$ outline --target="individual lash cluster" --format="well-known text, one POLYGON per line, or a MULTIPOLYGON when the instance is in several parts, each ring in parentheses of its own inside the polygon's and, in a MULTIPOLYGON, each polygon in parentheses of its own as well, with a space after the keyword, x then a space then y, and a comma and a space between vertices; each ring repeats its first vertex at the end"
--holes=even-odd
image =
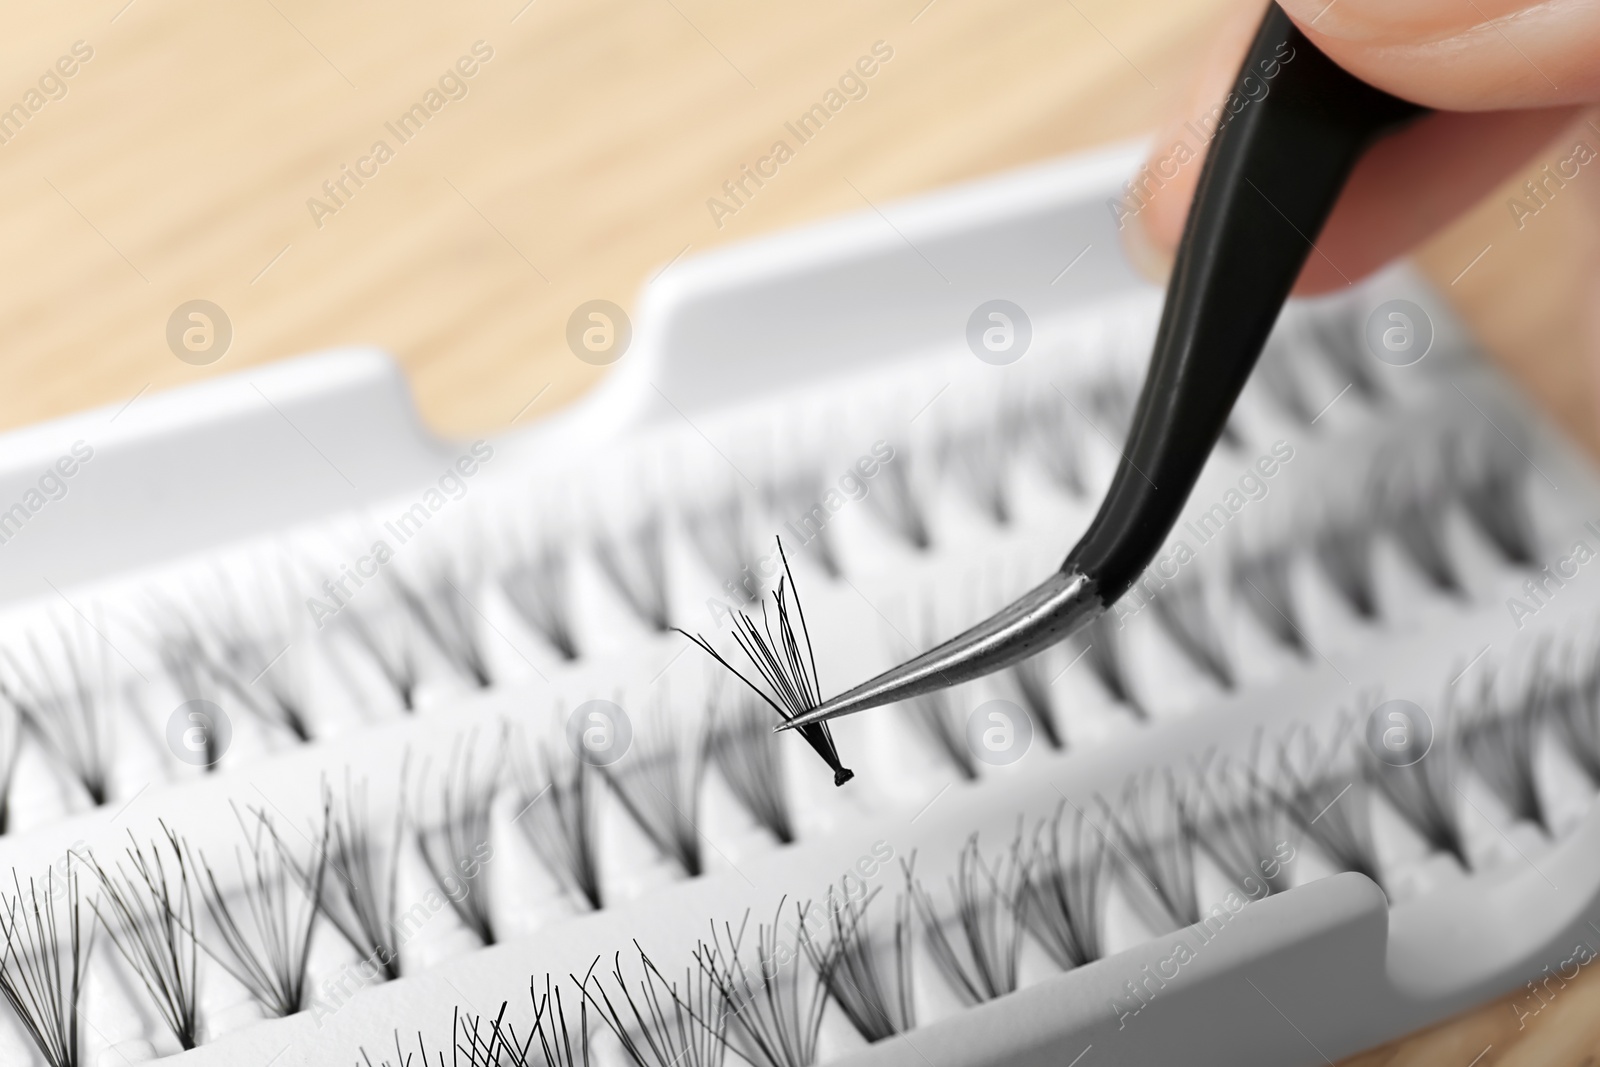
MULTIPOLYGON (((743 610, 734 613, 734 640, 761 685, 727 661, 705 637, 683 633, 764 702, 783 723, 789 723, 817 708, 823 702, 808 629, 781 539, 777 543, 784 575, 771 597, 778 630, 774 634, 765 599, 761 602, 762 618, 761 627, 743 610)), ((799 733, 833 772, 835 785, 842 786, 855 775, 842 764, 829 726, 824 722, 799 727, 799 733)))
MULTIPOLYGON (((0 698, 9 709, 8 750, 3 756, 0 789, 8 799, 19 750, 19 725, 24 725, 95 807, 109 799, 112 751, 111 720, 123 707, 110 649, 94 634, 91 623, 83 622, 78 625, 62 624, 53 627, 52 639, 33 632, 26 636, 26 652, 0 647, 0 698)), ((0 799, 0 809, 9 812, 9 802, 0 799)))

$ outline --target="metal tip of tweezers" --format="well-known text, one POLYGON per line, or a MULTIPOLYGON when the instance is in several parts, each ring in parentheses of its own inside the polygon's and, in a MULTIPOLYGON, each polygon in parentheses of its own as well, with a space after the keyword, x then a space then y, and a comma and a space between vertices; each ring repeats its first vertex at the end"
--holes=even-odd
POLYGON ((1079 571, 1059 571, 992 617, 938 646, 846 692, 829 699, 811 711, 774 728, 779 731, 795 729, 957 685, 1011 665, 1056 644, 1089 623, 1105 609, 1095 581, 1079 571))

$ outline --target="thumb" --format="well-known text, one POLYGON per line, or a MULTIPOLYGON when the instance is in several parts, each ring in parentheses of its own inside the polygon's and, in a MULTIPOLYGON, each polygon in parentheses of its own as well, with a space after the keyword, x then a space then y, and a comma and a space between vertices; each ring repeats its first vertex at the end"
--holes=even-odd
MULTIPOLYGON (((1564 129, 1578 109, 1570 105, 1470 113, 1436 112, 1375 145, 1358 164, 1306 264, 1295 290, 1303 295, 1349 285, 1428 238, 1483 197, 1564 129)), ((1113 207, 1133 261, 1154 277, 1164 276, 1179 239, 1206 150, 1231 110, 1252 105, 1232 92, 1234 79, 1266 5, 1249 0, 1231 9, 1201 70, 1157 137, 1148 160, 1113 207)), ((1522 76, 1497 58, 1491 66, 1506 82, 1492 93, 1486 80, 1473 90, 1472 71, 1485 60, 1473 49, 1453 61, 1436 56, 1421 39, 1423 18, 1435 0, 1388 0, 1387 5, 1363 0, 1286 0, 1284 7, 1294 17, 1302 6, 1313 10, 1300 26, 1327 24, 1343 8, 1338 37, 1311 29, 1312 40, 1348 69, 1387 90, 1426 103, 1451 102, 1445 91, 1458 81, 1480 101, 1540 99, 1529 91, 1528 78, 1538 78, 1531 65, 1522 76), (1390 18, 1384 7, 1414 14, 1407 26, 1418 37, 1407 52, 1394 52, 1393 36, 1379 37, 1362 12, 1390 18), (1409 64, 1416 55, 1426 55, 1439 83, 1425 96, 1408 92, 1409 64)), ((1587 48, 1600 57, 1600 5, 1572 2, 1573 39, 1592 21, 1587 48)), ((1555 64, 1545 49, 1538 56, 1563 73, 1570 64, 1555 64)), ((1579 82, 1560 92, 1545 85, 1551 103, 1579 82)), ((1468 10, 1491 0, 1466 0, 1468 10)), ((1585 66, 1584 78, 1596 79, 1585 66)))
POLYGON ((1600 99, 1600 6, 1587 0, 1296 0, 1281 0, 1281 6, 1322 52, 1356 76, 1395 95, 1434 108, 1461 111, 1497 110, 1588 103, 1600 99))

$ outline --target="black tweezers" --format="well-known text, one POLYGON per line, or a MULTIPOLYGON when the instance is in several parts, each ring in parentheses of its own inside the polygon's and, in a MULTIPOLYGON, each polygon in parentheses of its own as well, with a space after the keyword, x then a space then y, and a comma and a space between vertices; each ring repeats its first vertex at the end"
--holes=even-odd
POLYGON ((921 695, 1001 670, 1067 638, 1109 608, 1132 586, 1165 542, 1224 426, 1300 270, 1356 162, 1374 140, 1423 114, 1424 109, 1366 84, 1338 67, 1311 44, 1276 3, 1270 5, 1234 87, 1240 98, 1257 97, 1235 112, 1215 137, 1204 164, 1173 267, 1151 362, 1119 466, 1094 521, 1054 575, 1010 605, 969 630, 778 727, 791 729, 921 695), (1258 95, 1263 71, 1276 69, 1265 96, 1258 95))

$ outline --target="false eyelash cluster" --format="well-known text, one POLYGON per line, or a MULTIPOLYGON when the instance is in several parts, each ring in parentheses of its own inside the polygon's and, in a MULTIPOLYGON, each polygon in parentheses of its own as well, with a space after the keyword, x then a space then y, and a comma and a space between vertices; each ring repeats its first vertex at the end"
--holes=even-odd
MULTIPOLYGON (((734 640, 754 673, 762 679, 760 685, 732 665, 702 636, 684 634, 770 708, 786 724, 816 709, 823 702, 809 632, 780 538, 776 546, 783 566, 783 574, 774 593, 773 602, 778 628, 774 634, 764 599, 761 604, 762 624, 759 628, 745 611, 736 612, 734 640)), ((853 777, 853 772, 843 767, 829 727, 826 722, 799 726, 799 733, 833 772, 835 785, 842 786, 853 777)))

